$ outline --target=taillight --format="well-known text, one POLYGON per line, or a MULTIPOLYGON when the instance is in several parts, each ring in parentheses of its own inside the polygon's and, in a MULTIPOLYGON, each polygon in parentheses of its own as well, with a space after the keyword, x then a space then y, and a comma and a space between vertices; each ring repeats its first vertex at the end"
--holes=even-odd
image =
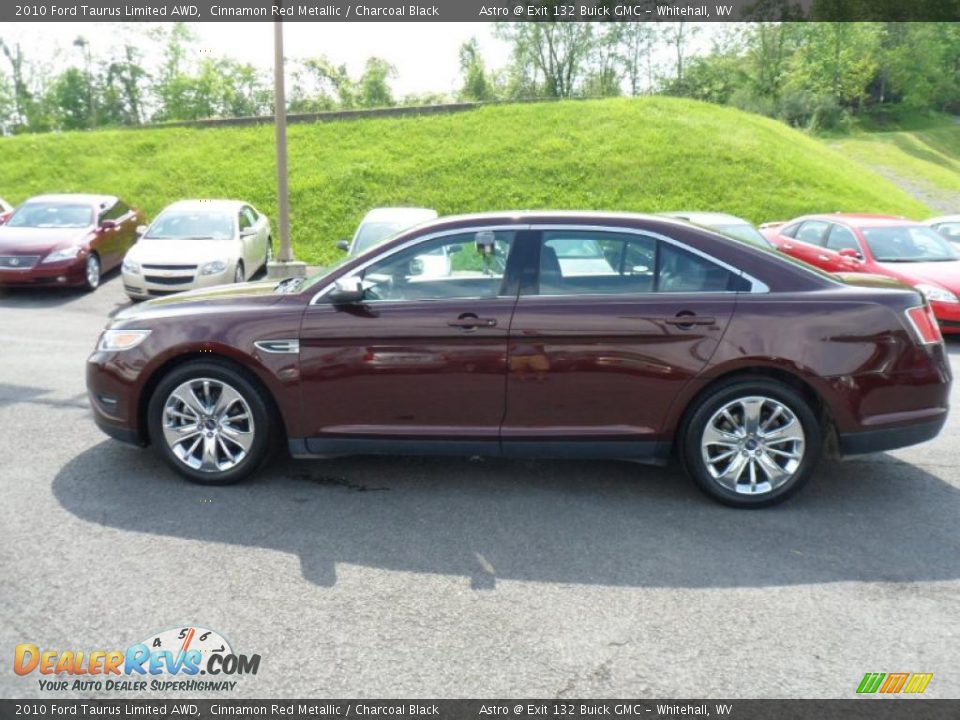
POLYGON ((909 321, 919 339, 922 344, 930 344, 942 342, 942 335, 937 321, 929 305, 912 307, 906 310, 906 314, 909 321))

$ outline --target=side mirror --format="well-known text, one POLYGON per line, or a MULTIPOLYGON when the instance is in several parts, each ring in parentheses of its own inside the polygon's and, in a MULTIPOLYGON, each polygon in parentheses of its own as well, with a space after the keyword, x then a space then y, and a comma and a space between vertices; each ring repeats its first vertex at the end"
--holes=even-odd
POLYGON ((350 244, 348 240, 339 240, 336 244, 337 248, 345 252, 349 252, 350 244))
POLYGON ((137 237, 144 235, 147 229, 147 225, 138 225, 135 230, 135 233, 137 237))
POLYGON ((358 277, 353 276, 345 278, 341 278, 335 281, 334 287, 328 296, 333 304, 338 305, 343 305, 356 303, 362 301, 364 294, 364 286, 362 280, 358 277))
POLYGON ((117 225, 116 221, 109 219, 105 219, 100 222, 100 228, 104 230, 111 230, 116 229, 117 225))
POLYGON ((862 260, 863 258, 862 254, 859 251, 852 248, 843 248, 838 251, 838 254, 842 257, 849 258, 857 260, 862 260))

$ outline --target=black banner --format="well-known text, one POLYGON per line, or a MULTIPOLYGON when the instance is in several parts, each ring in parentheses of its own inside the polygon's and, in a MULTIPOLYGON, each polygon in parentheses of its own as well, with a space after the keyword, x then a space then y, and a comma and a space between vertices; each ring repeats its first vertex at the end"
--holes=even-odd
POLYGON ((0 720, 19 718, 182 718, 254 720, 301 720, 323 718, 440 718, 444 720, 484 720, 488 718, 515 720, 545 719, 620 718, 624 720, 674 718, 732 718, 738 720, 848 719, 881 720, 935 720, 960 717, 960 700, 937 700, 877 698, 846 700, 517 700, 225 700, 0 700, 0 720))
POLYGON ((758 21, 960 21, 960 0, 721 0, 678 2, 674 0, 584 0, 539 2, 528 0, 346 0, 36 0, 29 2, 5 0, 0 4, 0 22, 206 21, 365 22, 443 21, 464 22, 489 21, 702 22, 758 21))

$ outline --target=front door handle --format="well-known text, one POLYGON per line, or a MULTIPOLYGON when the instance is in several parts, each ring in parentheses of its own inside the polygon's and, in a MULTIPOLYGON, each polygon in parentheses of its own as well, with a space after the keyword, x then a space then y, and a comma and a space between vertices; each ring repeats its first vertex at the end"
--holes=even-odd
POLYGON ((469 329, 474 329, 480 327, 495 327, 498 321, 494 318, 480 318, 475 315, 466 315, 447 322, 448 326, 469 329))
POLYGON ((686 327, 710 325, 714 325, 716 321, 714 317, 701 316, 690 314, 681 314, 673 317, 662 318, 664 323, 681 327, 686 327))

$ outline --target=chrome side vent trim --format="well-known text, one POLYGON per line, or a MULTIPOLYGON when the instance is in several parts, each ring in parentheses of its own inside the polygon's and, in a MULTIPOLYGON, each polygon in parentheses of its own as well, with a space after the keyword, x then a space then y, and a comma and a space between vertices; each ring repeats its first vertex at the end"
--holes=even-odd
POLYGON ((299 340, 295 339, 279 339, 275 340, 261 340, 254 343, 257 348, 267 353, 280 354, 299 354, 300 348, 299 340))

